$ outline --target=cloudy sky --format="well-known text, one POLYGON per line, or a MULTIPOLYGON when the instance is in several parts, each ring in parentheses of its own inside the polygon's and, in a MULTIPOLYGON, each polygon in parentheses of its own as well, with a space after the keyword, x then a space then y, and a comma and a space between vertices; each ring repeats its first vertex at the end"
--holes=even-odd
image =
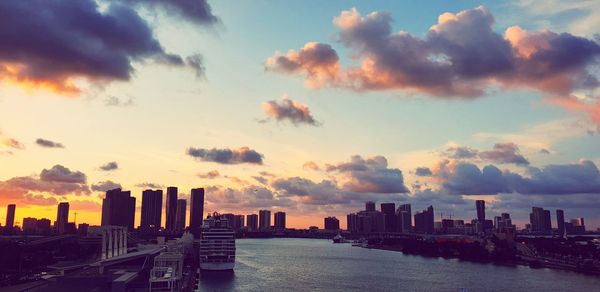
MULTIPOLYGON (((362 209, 365 201, 412 203, 414 212, 433 204, 438 221, 441 215, 467 219, 475 217, 474 199, 487 199, 489 216, 509 211, 519 224, 524 224, 532 205, 565 210, 566 218, 585 217, 588 227, 600 227, 600 78, 598 62, 600 55, 600 6, 597 1, 432 1, 427 3, 398 1, 224 1, 187 0, 173 1, 98 0, 8 0, 0 2, 0 193, 0 204, 17 203, 17 222, 27 216, 55 219, 57 202, 69 201, 79 223, 99 224, 101 199, 105 190, 121 186, 137 196, 139 212, 142 189, 178 186, 182 197, 188 197, 191 187, 207 187, 206 210, 250 214, 262 208, 287 211, 290 227, 322 226, 323 216, 338 215, 345 227, 345 214, 362 209)), ((2 224, 7 210, 0 208, 2 224)))

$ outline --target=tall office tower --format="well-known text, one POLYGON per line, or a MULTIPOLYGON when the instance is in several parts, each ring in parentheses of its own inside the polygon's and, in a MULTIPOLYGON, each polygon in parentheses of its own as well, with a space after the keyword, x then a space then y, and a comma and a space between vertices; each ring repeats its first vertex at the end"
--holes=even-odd
POLYGON ((369 212, 374 212, 375 210, 375 202, 371 201, 369 201, 365 203, 365 210, 369 212))
POLYGON ((14 225, 14 220, 15 216, 16 206, 15 204, 9 204, 7 207, 6 223, 5 227, 10 228, 12 228, 14 225))
POLYGON ((274 219, 275 229, 278 230, 285 230, 286 228, 286 214, 287 213, 279 211, 281 212, 275 212, 274 215, 274 219))
POLYGON ((551 218, 551 214, 550 210, 544 210, 543 217, 543 222, 542 220, 543 231, 546 233, 551 233, 552 231, 551 218))
POLYGON ((106 192, 106 196, 103 200, 102 207, 102 217, 101 226, 123 226, 128 228, 128 230, 134 230, 135 208, 136 202, 136 198, 131 196, 131 191, 123 191, 120 189, 114 189, 106 192))
POLYGON ((205 192, 204 188, 196 188, 191 190, 190 209, 190 230, 197 232, 201 229, 203 222, 205 192))
POLYGON ((352 232, 357 232, 358 230, 358 216, 356 213, 352 213, 347 215, 347 231, 352 232))
POLYGON ((339 220, 335 217, 325 217, 324 220, 324 229, 327 230, 339 230, 340 228, 339 224, 339 220))
POLYGON ((258 215, 256 214, 251 214, 246 216, 246 220, 247 220, 246 224, 248 228, 248 230, 253 231, 259 230, 258 229, 258 215))
POLYGON ((478 222, 479 222, 483 223, 485 220, 485 201, 483 200, 476 200, 477 218, 478 222))
POLYGON ((551 221, 550 214, 549 210, 545 210, 540 207, 532 207, 532 213, 530 213, 530 217, 531 229, 533 232, 542 233, 547 233, 551 232, 551 221))
POLYGON ((57 214, 56 225, 55 227, 58 234, 63 234, 66 232, 67 222, 68 224, 69 208, 69 203, 67 202, 62 202, 58 204, 57 214))
POLYGON ((398 226, 398 231, 404 233, 410 233, 412 229, 412 218, 411 205, 409 204, 401 204, 396 211, 398 226))
POLYGON ((562 237, 566 235, 565 231, 565 226, 564 211, 560 209, 557 209, 556 212, 557 223, 558 231, 558 235, 562 237))
POLYGON ((185 229, 186 217, 186 213, 187 201, 184 199, 178 199, 177 202, 176 215, 175 226, 175 230, 180 231, 184 231, 185 229))
POLYGON ((140 227, 143 230, 147 230, 151 229, 156 230, 160 229, 161 225, 162 213, 162 202, 163 194, 162 190, 144 190, 142 193, 141 220, 140 227))
POLYGON ((236 230, 238 230, 244 227, 246 225, 244 224, 245 216, 243 215, 235 215, 234 220, 234 227, 232 227, 236 230))
POLYGON ((419 233, 426 233, 430 234, 434 232, 434 210, 432 206, 430 206, 426 209, 421 212, 417 212, 414 216, 415 226, 415 231, 419 233))
POLYGON ((166 219, 165 223, 165 227, 167 231, 172 231, 175 229, 175 225, 177 209, 178 191, 177 187, 172 186, 167 188, 165 207, 165 215, 166 219))
POLYGON ((380 206, 382 214, 383 212, 384 230, 387 232, 396 232, 397 230, 397 221, 395 211, 395 203, 381 203, 380 206))
POLYGON ((261 230, 270 229, 271 225, 271 211, 269 210, 259 210, 259 229, 261 230))

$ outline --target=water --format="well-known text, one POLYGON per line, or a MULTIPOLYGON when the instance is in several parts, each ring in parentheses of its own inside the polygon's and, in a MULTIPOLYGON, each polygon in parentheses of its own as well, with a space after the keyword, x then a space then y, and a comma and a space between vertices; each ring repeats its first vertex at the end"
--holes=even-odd
POLYGON ((504 266, 467 262, 451 259, 430 258, 404 254, 396 252, 353 247, 349 244, 334 244, 328 240, 306 239, 238 239, 237 243, 237 256, 235 272, 230 275, 216 275, 210 274, 201 278, 200 283, 201 291, 577 291, 581 292, 600 291, 600 277, 584 275, 572 272, 546 269, 533 269, 521 266, 504 266))

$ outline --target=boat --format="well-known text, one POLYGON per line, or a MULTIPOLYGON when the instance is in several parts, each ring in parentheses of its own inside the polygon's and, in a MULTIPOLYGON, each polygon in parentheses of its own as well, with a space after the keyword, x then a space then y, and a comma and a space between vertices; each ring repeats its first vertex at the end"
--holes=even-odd
POLYGON ((235 238, 235 233, 230 226, 230 224, 226 218, 215 212, 204 220, 201 233, 199 253, 199 267, 201 271, 233 271, 235 264, 235 255, 236 251, 235 238))
POLYGON ((346 243, 347 241, 344 237, 339 234, 338 234, 334 237, 333 238, 333 243, 346 243))

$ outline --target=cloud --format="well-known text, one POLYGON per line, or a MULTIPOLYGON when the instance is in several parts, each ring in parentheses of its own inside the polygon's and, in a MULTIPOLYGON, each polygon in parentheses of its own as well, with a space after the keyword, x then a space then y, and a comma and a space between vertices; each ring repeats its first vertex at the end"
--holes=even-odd
POLYGON ((199 172, 198 177, 206 179, 214 179, 220 177, 220 175, 219 171, 215 170, 210 171, 205 173, 200 173, 199 172))
POLYGON ((290 99, 285 95, 279 100, 272 100, 262 104, 264 113, 270 118, 280 122, 284 121, 288 121, 297 126, 301 124, 304 124, 316 126, 319 124, 314 118, 310 112, 309 108, 305 105, 290 99))
POLYGON ((351 157, 350 161, 337 164, 338 165, 326 165, 327 171, 336 171, 343 174, 346 180, 344 188, 348 190, 360 193, 405 193, 409 192, 408 188, 405 186, 402 171, 397 168, 388 168, 388 163, 386 158, 382 156, 376 156, 365 159, 358 155, 351 157))
POLYGON ((109 180, 105 181, 101 181, 95 184, 92 184, 91 187, 92 191, 104 192, 115 189, 119 188, 120 189, 122 188, 121 184, 113 182, 109 180))
POLYGON ((449 158, 458 159, 464 159, 473 158, 477 156, 478 154, 478 150, 467 147, 459 146, 455 146, 457 147, 449 147, 444 153, 445 156, 449 158))
POLYGON ((264 178, 266 177, 258 176, 252 176, 253 180, 254 178, 255 180, 263 185, 267 185, 268 183, 268 179, 264 178))
POLYGON ((590 67, 597 64, 600 53, 600 45, 594 40, 565 33, 556 33, 548 30, 538 31, 527 31, 517 26, 509 27, 502 35, 494 30, 494 17, 484 6, 455 13, 446 12, 440 15, 437 23, 432 26, 420 37, 404 31, 392 32, 392 14, 385 12, 374 12, 362 16, 356 8, 344 11, 332 21, 338 29, 337 39, 359 64, 342 68, 336 51, 327 44, 309 42, 299 51, 290 50, 286 55, 277 53, 266 61, 266 68, 272 71, 304 76, 306 85, 312 89, 326 86, 346 88, 360 91, 394 90, 412 93, 420 93, 443 99, 470 99, 480 97, 497 88, 535 90, 554 97, 568 97, 577 91, 598 89, 600 85, 597 76, 591 73, 590 67))
POLYGON ((303 166, 304 169, 307 169, 315 171, 319 171, 320 169, 319 165, 315 162, 313 161, 309 161, 303 164, 303 166))
POLYGON ((57 205, 58 201, 53 197, 46 197, 42 195, 26 194, 22 198, 21 202, 26 205, 31 205, 48 206, 57 205))
POLYGON ((530 177, 524 177, 520 175, 508 172, 507 177, 516 192, 524 194, 547 194, 556 195, 567 194, 600 193, 600 173, 594 162, 587 160, 583 160, 576 164, 548 165, 541 169, 531 167, 528 172, 530 177))
POLYGON ((464 195, 494 195, 500 193, 511 192, 507 179, 504 176, 501 170, 492 165, 487 165, 480 170, 479 167, 473 164, 461 162, 461 163, 456 164, 444 175, 448 178, 442 185, 444 189, 445 189, 452 193, 464 195))
POLYGON ((493 150, 479 152, 479 156, 483 159, 503 164, 506 163, 512 163, 520 165, 529 165, 529 161, 523 156, 519 152, 519 148, 516 144, 512 143, 496 143, 493 148, 493 150))
POLYGON ((428 176, 432 176, 433 173, 432 172, 428 167, 417 167, 415 170, 415 175, 420 176, 426 177, 428 176))
POLYGON ((163 189, 164 187, 163 185, 154 183, 144 182, 146 183, 139 183, 134 186, 140 188, 153 189, 163 189))
MULTIPOLYGON (((130 7, 114 2, 101 9, 94 0, 60 0, 56 1, 34 0, 26 3, 21 1, 0 1, 0 11, 4 11, 0 22, 0 38, 3 42, 0 46, 0 80, 17 83, 27 88, 40 88, 52 90, 67 95, 77 95, 81 90, 77 81, 82 79, 88 82, 101 85, 113 81, 129 81, 134 72, 133 62, 153 61, 157 63, 178 66, 187 65, 181 56, 166 53, 149 25, 130 7)), ((164 4, 164 6, 184 7, 184 1, 159 1, 180 4, 164 4)), ((194 1, 201 8, 203 1, 194 1)), ((200 9, 185 12, 194 12, 201 13, 200 9)))
POLYGON ((218 163, 225 164, 238 164, 245 163, 262 165, 264 155, 247 147, 241 147, 237 149, 219 149, 215 148, 209 149, 189 147, 187 151, 188 155, 199 160, 218 163))
POLYGON ((127 107, 132 106, 135 104, 133 96, 126 99, 121 99, 115 96, 109 96, 105 98, 104 102, 105 106, 120 107, 127 107))
POLYGON ((49 140, 41 138, 39 138, 34 142, 38 145, 42 147, 51 148, 65 148, 63 144, 49 140))
POLYGON ((80 184, 85 184, 87 179, 86 175, 79 171, 72 171, 68 168, 61 165, 56 165, 49 169, 43 169, 40 174, 40 178, 42 181, 55 182, 73 183, 80 184))
POLYGON ((208 203, 215 208, 233 210, 254 210, 260 208, 266 208, 290 206, 294 203, 288 198, 278 196, 271 190, 263 186, 246 186, 239 189, 219 186, 209 186, 206 191, 212 195, 205 197, 208 203))
POLYGON ((13 138, 4 138, 2 142, 3 145, 10 148, 21 150, 25 148, 24 144, 13 138))
POLYGON ((212 12, 212 9, 207 0, 172 0, 168 1, 158 0, 116 0, 132 5, 143 6, 158 10, 162 10, 178 18, 182 17, 187 20, 200 25, 211 25, 220 21, 212 12))
POLYGON ((119 167, 117 162, 113 161, 111 162, 109 162, 99 167, 101 171, 110 171, 117 170, 119 167))
POLYGON ((70 210, 77 211, 85 211, 96 212, 100 210, 101 210, 102 206, 101 204, 95 201, 87 200, 69 200, 70 210))

